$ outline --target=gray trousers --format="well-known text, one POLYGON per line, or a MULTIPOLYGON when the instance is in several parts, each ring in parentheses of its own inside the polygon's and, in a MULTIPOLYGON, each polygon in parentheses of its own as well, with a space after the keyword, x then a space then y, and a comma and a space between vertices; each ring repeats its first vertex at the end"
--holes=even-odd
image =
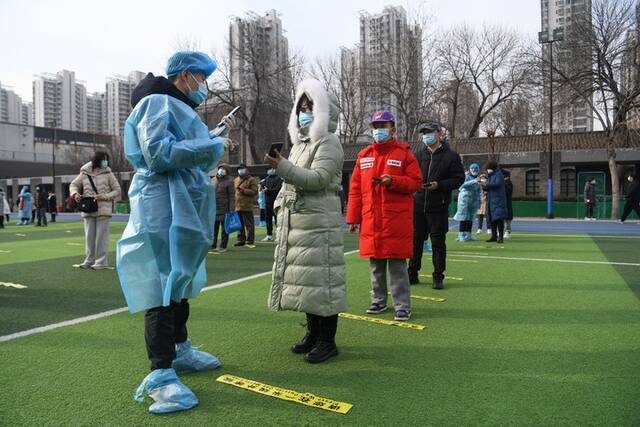
POLYGON ((372 287, 372 303, 376 303, 386 305, 387 301, 387 263, 388 265, 391 287, 391 291, 393 302, 394 311, 403 310, 411 310, 410 295, 410 286, 406 260, 404 259, 380 259, 370 258, 371 279, 372 287))
POLYGON ((108 266, 109 232, 109 218, 102 219, 98 219, 95 217, 85 217, 84 220, 85 240, 86 248, 86 257, 83 264, 91 266, 108 266))

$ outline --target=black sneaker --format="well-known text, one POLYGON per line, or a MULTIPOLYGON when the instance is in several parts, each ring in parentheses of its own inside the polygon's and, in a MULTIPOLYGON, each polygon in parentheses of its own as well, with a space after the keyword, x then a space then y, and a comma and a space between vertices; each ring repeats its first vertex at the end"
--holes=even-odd
POLYGON ((369 314, 379 314, 387 310, 387 305, 383 305, 378 303, 372 303, 368 309, 365 311, 369 314))
POLYGON ((338 351, 335 343, 331 343, 322 341, 319 341, 315 347, 303 357, 308 363, 320 363, 325 361, 332 357, 338 355, 338 351))
POLYGON ((491 238, 487 240, 485 241, 487 242, 497 242, 497 239, 495 238, 491 238))
POLYGON ((505 243, 503 242, 505 241, 501 238, 500 238, 495 242, 499 244, 505 243))
POLYGON ((395 317, 393 318, 397 321, 407 321, 410 319, 411 315, 411 311, 409 310, 399 310, 395 312, 395 317))
POLYGON ((413 285, 420 284, 420 282, 418 274, 409 273, 409 281, 410 285, 413 285))
POLYGON ((435 289, 440 290, 444 289, 443 281, 441 280, 434 280, 433 283, 432 288, 435 289))
POLYGON ((305 354, 310 352, 318 343, 318 337, 313 337, 307 332, 303 339, 292 346, 291 349, 292 352, 298 354, 305 354))
POLYGON ((240 247, 245 245, 245 243, 243 242, 238 242, 234 244, 234 247, 240 247))

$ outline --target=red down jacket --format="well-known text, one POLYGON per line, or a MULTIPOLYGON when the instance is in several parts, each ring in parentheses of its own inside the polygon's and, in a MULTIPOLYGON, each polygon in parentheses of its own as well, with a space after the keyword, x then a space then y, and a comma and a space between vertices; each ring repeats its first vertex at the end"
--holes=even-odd
POLYGON ((351 180, 348 203, 347 224, 360 224, 360 257, 365 258, 394 259, 405 259, 413 257, 413 194, 422 187, 422 178, 419 166, 408 145, 392 139, 382 144, 375 143, 364 149, 359 153, 351 180), (374 183, 372 178, 379 178, 386 173, 392 177, 391 184, 387 187, 374 183))

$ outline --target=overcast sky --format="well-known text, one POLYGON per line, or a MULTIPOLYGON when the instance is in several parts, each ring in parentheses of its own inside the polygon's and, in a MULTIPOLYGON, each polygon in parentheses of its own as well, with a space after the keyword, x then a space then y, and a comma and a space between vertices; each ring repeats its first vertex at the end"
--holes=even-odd
POLYGON ((71 0, 42 1, 38 0, 0 0, 0 81, 3 86, 10 86, 26 101, 31 101, 33 75, 45 72, 54 73, 62 69, 75 71, 77 80, 84 81, 89 92, 104 91, 106 77, 135 70, 162 73, 165 61, 175 49, 179 40, 197 40, 203 51, 224 50, 230 16, 243 16, 249 9, 261 14, 272 8, 279 11, 290 47, 303 50, 307 57, 330 54, 342 46, 351 46, 358 42, 359 10, 378 13, 386 4, 403 5, 408 11, 422 9, 433 15, 432 29, 446 28, 461 22, 480 27, 483 23, 497 23, 511 27, 534 40, 540 27, 540 0, 481 0, 384 1, 373 0, 274 1, 269 2, 254 0, 212 1, 191 0, 146 2, 134 0, 85 1, 71 0))

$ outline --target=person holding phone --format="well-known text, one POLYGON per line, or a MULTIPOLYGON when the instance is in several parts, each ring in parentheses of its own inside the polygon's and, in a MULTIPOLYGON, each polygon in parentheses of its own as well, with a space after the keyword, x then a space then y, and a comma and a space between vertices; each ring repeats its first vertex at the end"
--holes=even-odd
POLYGON ((271 286, 268 304, 272 311, 292 310, 306 313, 306 333, 303 339, 292 346, 291 351, 298 354, 304 354, 304 360, 310 363, 321 363, 338 354, 335 338, 338 324, 338 313, 347 311, 347 302, 342 224, 339 193, 341 186, 343 159, 343 148, 336 135, 339 113, 336 99, 327 92, 320 81, 313 79, 306 79, 298 86, 289 124, 289 133, 292 143, 289 159, 284 159, 278 151, 274 152, 275 157, 267 154, 264 159, 284 181, 274 204, 279 227, 275 240, 276 244, 271 286))
POLYGON ((444 289, 444 275, 446 267, 446 235, 448 231, 448 211, 451 200, 452 191, 458 188, 463 184, 465 177, 464 169, 460 156, 450 148, 448 144, 442 140, 443 133, 440 124, 433 122, 429 122, 420 125, 418 129, 425 147, 418 151, 416 156, 423 174, 424 182, 422 189, 416 193, 414 208, 414 227, 413 256, 409 264, 409 277, 412 284, 419 284, 419 274, 423 252, 423 242, 430 238, 432 247, 432 261, 434 269, 432 275, 433 289, 444 289))
POLYGON ((351 180, 346 220, 352 233, 360 229, 360 257, 369 259, 371 274, 371 304, 366 312, 370 314, 379 314, 387 310, 387 268, 389 271, 391 291, 396 321, 408 321, 411 316, 410 289, 406 260, 412 257, 413 221, 413 194, 421 188, 422 178, 418 164, 411 151, 410 145, 396 140, 395 135, 396 130, 394 115, 387 111, 377 111, 371 119, 373 143, 359 153, 351 180))
MULTIPOLYGON (((195 109, 207 99, 209 93, 206 80, 218 66, 205 52, 181 51, 170 56, 166 66, 166 78, 149 73, 132 92, 131 103, 133 109, 125 123, 124 136, 124 154, 135 170, 129 191, 131 210, 128 224, 117 244, 117 271, 130 313, 144 311, 144 336, 151 372, 145 377, 135 393, 135 400, 143 403, 145 393, 155 400, 148 411, 158 414, 191 409, 198 404, 197 396, 178 378, 178 373, 210 370, 221 366, 217 357, 193 347, 186 327, 190 312, 189 299, 197 297, 207 280, 206 257, 212 244, 216 207, 216 190, 207 173, 216 168, 225 150, 233 146, 226 134, 214 138, 195 109)), ((227 132, 235 126, 235 119, 229 115, 225 120, 227 132)))

